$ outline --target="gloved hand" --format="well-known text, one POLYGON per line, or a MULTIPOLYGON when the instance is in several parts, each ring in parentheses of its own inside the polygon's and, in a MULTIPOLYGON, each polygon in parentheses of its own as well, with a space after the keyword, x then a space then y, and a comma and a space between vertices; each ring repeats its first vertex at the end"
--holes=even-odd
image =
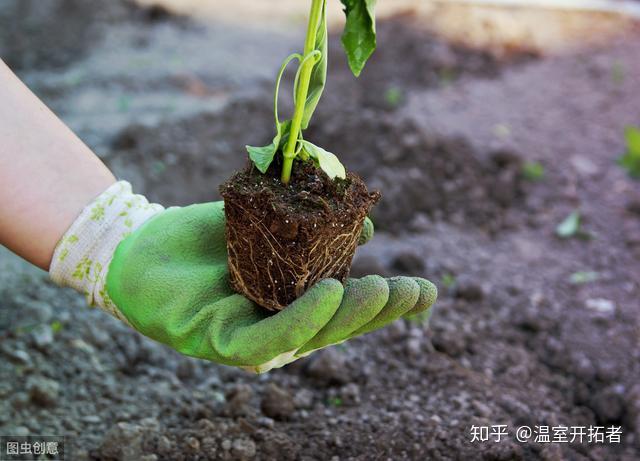
POLYGON ((169 346, 186 355, 261 372, 281 366, 316 350, 382 327, 405 315, 414 315, 428 308, 436 301, 436 287, 428 281, 419 278, 399 277, 388 279, 375 275, 349 280, 344 286, 336 280, 328 279, 319 282, 284 310, 274 315, 229 288, 223 201, 164 210, 159 205, 149 205, 144 197, 132 195, 129 183, 120 182, 110 188, 84 210, 57 247, 51 267, 52 278, 59 284, 72 286, 86 293, 91 304, 97 304, 145 335, 169 346))

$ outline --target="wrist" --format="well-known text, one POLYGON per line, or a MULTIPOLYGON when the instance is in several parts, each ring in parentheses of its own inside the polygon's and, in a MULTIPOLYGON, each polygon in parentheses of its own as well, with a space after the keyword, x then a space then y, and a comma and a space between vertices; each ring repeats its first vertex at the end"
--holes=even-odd
POLYGON ((50 277, 58 285, 71 287, 85 295, 88 303, 102 308, 118 318, 122 316, 111 302, 105 290, 107 272, 117 245, 150 218, 165 209, 159 204, 150 204, 144 196, 133 194, 130 183, 123 181, 119 181, 108 188, 93 201, 85 207, 57 244, 50 264, 50 277))

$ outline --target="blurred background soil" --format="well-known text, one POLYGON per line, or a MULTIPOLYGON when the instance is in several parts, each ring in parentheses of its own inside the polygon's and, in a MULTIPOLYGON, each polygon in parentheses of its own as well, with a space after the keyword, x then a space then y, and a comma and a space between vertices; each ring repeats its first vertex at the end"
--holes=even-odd
MULTIPOLYGON (((404 321, 262 376, 183 357, 141 336, 101 312, 86 308, 81 295, 54 287, 43 274, 2 249, 0 267, 0 435, 66 435, 77 460, 341 460, 400 459, 423 460, 637 460, 640 456, 640 187, 615 162, 624 149, 624 126, 640 124, 640 33, 634 21, 614 14, 468 6, 456 2, 380 1, 379 48, 360 79, 352 78, 340 49, 338 30, 332 35, 329 84, 307 137, 331 150, 384 195, 373 216, 378 230, 374 241, 358 250, 352 276, 414 274, 436 281, 441 293, 429 325, 421 318, 404 321), (623 426, 621 444, 515 442, 513 431, 518 426, 623 426), (471 425, 508 424, 512 436, 499 443, 471 443, 471 425), (560 240, 555 227, 576 209, 582 214, 581 235, 560 240)), ((122 178, 132 182, 135 190, 168 206, 218 199, 217 186, 246 162, 245 144, 261 145, 272 137, 272 85, 281 60, 300 46, 306 13, 303 2, 238 0, 231 2, 164 1, 0 0, 0 56, 122 178)), ((330 14, 335 27, 339 27, 340 8, 330 14)))

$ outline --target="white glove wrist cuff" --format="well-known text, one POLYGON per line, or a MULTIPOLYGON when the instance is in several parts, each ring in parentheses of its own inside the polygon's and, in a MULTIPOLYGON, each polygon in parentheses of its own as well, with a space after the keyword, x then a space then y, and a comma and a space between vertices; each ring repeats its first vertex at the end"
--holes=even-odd
POLYGON ((121 320, 126 321, 106 293, 105 286, 108 269, 116 248, 120 242, 150 218, 165 209, 159 204, 150 204, 144 196, 133 194, 131 186, 127 181, 119 181, 111 186, 84 209, 59 242, 54 252, 50 268, 50 277, 58 285, 71 287, 85 294, 89 304, 100 307, 121 320))

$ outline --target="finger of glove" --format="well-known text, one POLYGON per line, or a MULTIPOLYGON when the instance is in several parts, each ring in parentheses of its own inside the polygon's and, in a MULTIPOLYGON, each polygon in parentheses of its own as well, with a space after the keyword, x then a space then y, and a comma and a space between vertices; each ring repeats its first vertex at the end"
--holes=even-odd
MULTIPOLYGON (((268 316, 257 322, 254 321, 256 314, 255 309, 263 309, 246 300, 250 305, 245 304, 235 299, 218 311, 209 335, 213 347, 223 358, 225 364, 240 366, 256 366, 266 363, 278 356, 298 349, 314 337, 331 319, 339 308, 344 292, 342 284, 334 279, 325 279, 316 284, 289 306, 275 315, 268 316)), ((232 298, 244 298, 238 295, 232 298)))
POLYGON ((358 245, 364 245, 370 241, 373 237, 374 233, 374 225, 369 217, 365 217, 362 229, 359 238, 358 245))
POLYGON ((377 275, 372 275, 359 279, 349 279, 345 286, 345 292, 339 308, 330 321, 308 342, 296 353, 296 356, 343 341, 354 332, 374 319, 386 305, 389 298, 389 285, 385 279, 377 275))
POLYGON ((438 293, 437 288, 433 283, 425 279, 417 277, 413 278, 420 287, 420 294, 415 307, 405 314, 404 317, 411 317, 423 312, 431 307, 436 301, 438 293))
POLYGON ((389 298, 387 303, 380 313, 370 322, 354 332, 350 337, 353 337, 379 329, 400 318, 407 312, 414 308, 419 298, 420 292, 420 287, 414 279, 409 277, 394 277, 387 280, 389 287, 389 298))

